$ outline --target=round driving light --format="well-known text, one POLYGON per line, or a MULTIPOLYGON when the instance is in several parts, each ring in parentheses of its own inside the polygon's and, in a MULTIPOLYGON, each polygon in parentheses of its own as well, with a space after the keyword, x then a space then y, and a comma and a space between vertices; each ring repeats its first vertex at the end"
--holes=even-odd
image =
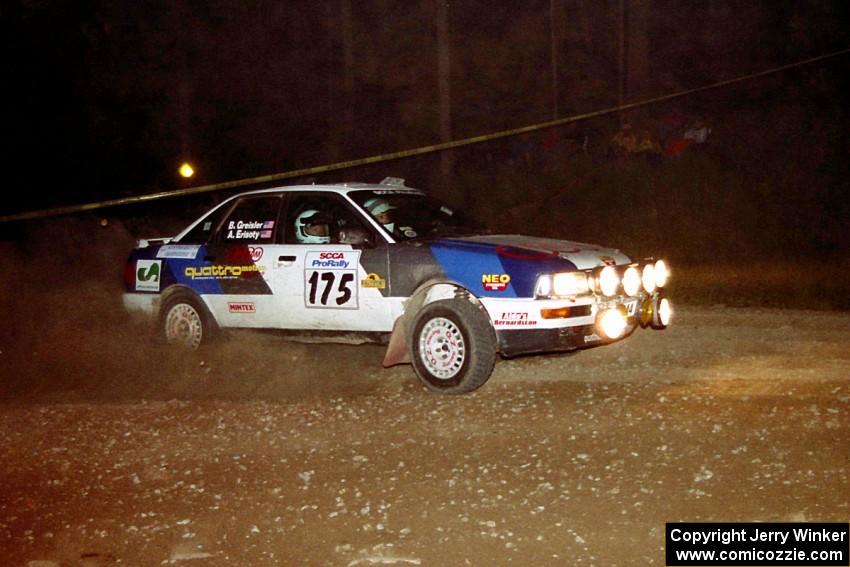
POLYGON ((671 302, 666 298, 661 298, 654 301, 653 308, 652 327, 655 329, 663 329, 667 327, 671 321, 673 312, 671 302))
POLYGON ((669 269, 665 261, 660 259, 655 262, 654 269, 656 286, 659 288, 663 288, 666 284, 669 278, 670 274, 669 269))
POLYGON ((662 298, 660 302, 659 301, 658 312, 659 322, 665 327, 669 325, 672 317, 672 306, 670 302, 667 298, 662 298))
POLYGON ((625 332, 627 325, 626 317, 619 309, 609 309, 604 311, 599 315, 598 324, 598 329, 606 338, 613 339, 620 338, 625 332))
POLYGON ((620 279, 615 268, 611 266, 607 266, 599 273, 599 285, 603 294, 607 296, 615 296, 620 283, 620 279))
POLYGON ((655 270, 654 266, 652 264, 648 264, 643 267, 642 281, 644 289, 649 293, 653 293, 656 289, 655 270))
POLYGON ((629 296, 635 296, 640 291, 641 277, 636 267, 630 267, 626 269, 623 278, 623 284, 624 292, 629 296))

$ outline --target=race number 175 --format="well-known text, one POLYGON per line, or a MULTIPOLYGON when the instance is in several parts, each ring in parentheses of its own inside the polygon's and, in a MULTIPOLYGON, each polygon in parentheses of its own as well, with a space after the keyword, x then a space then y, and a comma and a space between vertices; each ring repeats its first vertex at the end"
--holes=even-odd
POLYGON ((345 308, 354 309, 358 308, 356 288, 356 270, 331 270, 323 271, 315 270, 306 272, 306 302, 308 307, 323 308, 345 308))

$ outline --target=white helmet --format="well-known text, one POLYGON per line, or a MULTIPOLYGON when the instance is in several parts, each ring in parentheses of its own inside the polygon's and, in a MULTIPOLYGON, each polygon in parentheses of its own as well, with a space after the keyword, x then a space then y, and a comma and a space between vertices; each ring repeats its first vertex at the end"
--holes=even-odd
MULTIPOLYGON (((388 212, 395 209, 396 207, 390 204, 387 200, 376 197, 368 200, 364 203, 364 207, 374 217, 388 212)), ((394 222, 382 224, 386 229, 392 232, 394 228, 394 222)))
POLYGON ((330 242, 330 237, 326 230, 324 235, 315 235, 308 232, 311 227, 323 224, 328 225, 325 221, 314 223, 310 222, 318 219, 313 218, 318 215, 318 211, 314 209, 308 209, 299 214, 295 221, 295 233, 296 237, 300 243, 309 244, 326 244, 330 242))

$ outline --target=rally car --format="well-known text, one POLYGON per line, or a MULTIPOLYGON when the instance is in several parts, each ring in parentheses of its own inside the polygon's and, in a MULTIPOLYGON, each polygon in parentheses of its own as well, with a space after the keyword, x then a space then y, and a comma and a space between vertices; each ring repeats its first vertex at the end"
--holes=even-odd
POLYGON ((498 235, 468 226, 459 213, 420 190, 406 187, 402 179, 388 178, 379 184, 304 185, 249 191, 223 201, 174 237, 138 241, 126 265, 124 306, 155 318, 166 341, 197 349, 225 328, 274 329, 325 336, 361 334, 387 343, 384 366, 410 362, 425 386, 437 392, 456 393, 473 391, 488 380, 498 354, 507 357, 536 352, 569 351, 613 342, 631 334, 638 326, 663 330, 671 320, 671 304, 664 294, 670 270, 662 259, 635 261, 619 251, 583 243, 517 235, 498 235))

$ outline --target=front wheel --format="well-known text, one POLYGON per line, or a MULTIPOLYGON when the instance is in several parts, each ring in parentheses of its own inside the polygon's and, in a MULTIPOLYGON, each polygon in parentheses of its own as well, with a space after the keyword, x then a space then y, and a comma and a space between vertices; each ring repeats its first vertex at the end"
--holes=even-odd
POLYGON ((196 349, 210 340, 215 332, 215 325, 204 304, 197 298, 191 295, 183 293, 178 293, 170 298, 165 302, 161 311, 160 325, 163 336, 168 343, 175 344, 191 349, 196 349))
POLYGON ((490 377, 495 362, 496 348, 496 339, 488 318, 477 306, 464 299, 440 300, 427 305, 418 313, 414 321, 410 345, 412 363, 419 379, 431 390, 443 393, 463 393, 472 391, 482 386, 490 377))

